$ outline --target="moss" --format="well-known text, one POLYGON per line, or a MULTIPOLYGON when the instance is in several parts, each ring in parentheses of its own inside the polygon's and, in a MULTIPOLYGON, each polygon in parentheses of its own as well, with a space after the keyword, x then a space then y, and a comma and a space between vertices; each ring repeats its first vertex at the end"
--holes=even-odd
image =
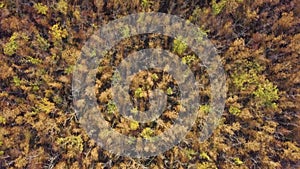
POLYGON ((66 38, 68 35, 68 33, 66 29, 62 29, 59 24, 55 24, 50 28, 50 32, 49 32, 52 36, 55 41, 60 41, 63 39, 61 38, 66 38))
POLYGON ((56 143, 65 148, 74 150, 80 152, 84 151, 83 150, 83 141, 81 137, 82 136, 72 136, 74 135, 71 136, 58 138, 56 141, 56 143))
POLYGON ((242 161, 237 157, 236 156, 233 160, 236 165, 242 165, 243 163, 243 161, 242 161))
POLYGON ((64 0, 59 0, 59 1, 56 5, 56 9, 60 12, 66 15, 68 10, 68 3, 64 0))
POLYGON ((27 56, 26 59, 27 61, 35 65, 42 63, 42 62, 43 61, 38 58, 34 58, 30 56, 27 56))
POLYGON ((136 107, 133 108, 129 111, 134 114, 137 114, 138 112, 138 108, 136 107))
POLYGON ((167 91, 167 95, 172 95, 173 93, 173 91, 171 87, 168 87, 167 91))
POLYGON ((76 9, 73 13, 73 16, 78 20, 82 19, 81 18, 80 11, 76 9))
POLYGON ((231 105, 229 109, 229 112, 234 115, 239 115, 241 111, 238 107, 231 105))
POLYGON ((51 102, 46 98, 43 98, 38 105, 37 109, 38 107, 38 111, 39 110, 46 113, 47 114, 52 112, 55 108, 55 104, 51 102))
POLYGON ((201 105, 199 109, 200 112, 205 114, 209 113, 210 109, 210 106, 208 105, 201 105))
POLYGON ((145 127, 141 133, 141 136, 146 139, 149 140, 151 139, 154 133, 154 132, 151 128, 147 127, 146 129, 145 127))
POLYGON ((152 79, 154 80, 158 80, 159 78, 157 74, 155 73, 154 72, 151 76, 152 79))
POLYGON ((20 86, 21 84, 21 80, 18 76, 14 76, 13 79, 13 83, 14 81, 15 86, 20 86))
POLYGON ((222 0, 217 3, 216 0, 213 0, 212 3, 212 7, 213 13, 214 15, 218 15, 223 9, 225 6, 227 2, 227 0, 222 0))
POLYGON ((266 82, 262 84, 259 84, 257 90, 253 93, 258 101, 259 104, 262 104, 268 107, 277 107, 276 103, 274 102, 277 101, 279 98, 278 91, 277 87, 272 84, 272 83, 267 80, 266 81, 266 82))
POLYGON ((196 163, 196 168, 199 169, 217 169, 216 165, 213 163, 208 162, 205 162, 201 163, 196 163))
POLYGON ((142 0, 141 3, 141 7, 142 5, 143 9, 149 8, 150 6, 153 2, 150 0, 142 0))
POLYGON ((113 101, 109 101, 107 105, 107 110, 109 114, 111 114, 115 113, 117 109, 116 105, 113 101))
POLYGON ((121 33, 123 38, 129 38, 130 36, 130 27, 127 25, 123 26, 121 29, 121 33))
POLYGON ((264 78, 265 77, 261 75, 263 70, 264 70, 264 67, 259 64, 255 61, 240 61, 242 65, 238 65, 237 69, 232 76, 232 81, 235 86, 240 90, 246 90, 250 89, 248 87, 252 85, 257 85, 260 83, 262 83, 262 81, 264 78))
POLYGON ((184 56, 182 59, 182 63, 189 65, 197 59, 198 58, 194 55, 186 55, 188 56, 184 56))
POLYGON ((16 41, 16 40, 18 37, 18 33, 14 32, 16 33, 12 33, 14 34, 10 37, 9 42, 7 42, 4 46, 4 54, 9 55, 7 56, 11 56, 16 53, 17 49, 18 49, 18 45, 16 41))
POLYGON ((187 47, 188 47, 186 42, 184 41, 183 37, 180 36, 176 38, 175 39, 173 42, 173 46, 172 51, 180 55, 181 55, 186 51, 187 47))
POLYGON ((70 74, 73 72, 74 68, 74 66, 72 65, 70 66, 68 66, 64 71, 65 73, 69 75, 70 74))
POLYGON ((0 116, 0 124, 6 124, 6 119, 2 116, 0 116))
POLYGON ((44 51, 48 50, 48 49, 50 46, 49 42, 41 36, 39 35, 38 34, 36 38, 38 47, 44 51))
POLYGON ((39 14, 41 14, 46 15, 48 11, 48 7, 47 6, 42 4, 43 3, 38 3, 34 4, 34 6, 35 10, 36 9, 39 14))
POLYGON ((201 152, 200 154, 200 158, 206 160, 210 161, 211 160, 207 153, 205 152, 201 152))
POLYGON ((139 127, 139 123, 136 121, 131 121, 130 124, 130 129, 133 130, 137 130, 139 127))
POLYGON ((183 150, 185 155, 187 156, 190 161, 193 157, 194 156, 198 153, 194 152, 196 151, 192 149, 187 148, 189 149, 185 149, 183 150))
POLYGON ((134 92, 134 96, 137 98, 142 98, 144 96, 144 92, 143 92, 142 88, 137 88, 134 92))
POLYGON ((4 7, 5 6, 4 2, 0 2, 0 9, 4 7))

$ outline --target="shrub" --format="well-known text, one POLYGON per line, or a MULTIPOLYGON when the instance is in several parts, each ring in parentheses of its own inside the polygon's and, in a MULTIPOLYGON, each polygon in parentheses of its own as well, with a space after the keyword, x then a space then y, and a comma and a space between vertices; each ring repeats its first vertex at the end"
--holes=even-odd
POLYGON ((0 124, 6 124, 6 119, 4 117, 0 116, 0 124))
POLYGON ((186 55, 188 56, 184 56, 182 59, 182 63, 189 65, 197 59, 198 58, 194 55, 186 55))
POLYGON ((139 123, 136 121, 131 121, 130 124, 130 129, 133 130, 137 130, 139 127, 139 123))
POLYGON ((143 8, 144 9, 148 8, 153 2, 149 0, 142 0, 141 5, 143 8))
POLYGON ((68 10, 68 3, 64 0, 60 0, 56 5, 56 9, 60 12, 66 15, 68 10))
POLYGON ((266 79, 266 83, 260 84, 258 86, 257 90, 253 92, 260 105, 261 104, 262 104, 268 107, 276 107, 276 103, 273 102, 276 101, 279 99, 278 91, 277 87, 272 84, 272 83, 267 80, 266 79))
POLYGON ((76 151, 81 152, 83 151, 83 141, 81 137, 79 136, 72 136, 74 135, 62 138, 58 138, 56 141, 56 143, 57 143, 61 146, 67 149, 71 149, 76 151))
POLYGON ((154 131, 150 128, 148 127, 144 129, 143 130, 141 134, 142 137, 148 140, 150 140, 154 133, 154 131))
POLYGON ((39 14, 41 14, 46 15, 48 10, 48 7, 47 6, 42 4, 43 3, 38 3, 34 4, 34 6, 35 10, 36 9, 39 14))
POLYGON ((201 154, 200 152, 200 158, 206 160, 210 161, 211 159, 210 158, 206 152, 202 152, 201 154))
POLYGON ((200 112, 205 114, 209 113, 210 109, 210 106, 208 105, 201 105, 199 110, 200 112))
POLYGON ((37 44, 37 46, 43 50, 44 51, 46 51, 50 46, 49 42, 41 36, 39 35, 38 34, 36 38, 37 44))
POLYGON ((142 88, 137 88, 134 93, 134 95, 136 98, 140 98, 144 96, 144 94, 142 88))
POLYGON ((229 112, 234 115, 239 115, 241 111, 238 107, 232 105, 231 107, 230 105, 229 112))
POLYGON ((218 15, 223 9, 225 6, 227 2, 227 0, 221 0, 221 1, 217 3, 216 0, 213 0, 212 3, 212 7, 213 13, 214 15, 218 15))
POLYGON ((185 42, 181 36, 180 36, 176 38, 173 43, 173 47, 172 51, 180 55, 184 53, 187 48, 188 47, 186 42, 185 42))
POLYGON ((242 165, 243 163, 243 161, 242 161, 237 157, 233 159, 234 163, 237 165, 242 165))
POLYGON ((168 87, 167 91, 167 95, 172 95, 173 93, 173 91, 171 87, 168 87))
POLYGON ((60 41, 63 39, 61 38, 66 38, 68 34, 67 30, 66 29, 62 29, 59 25, 60 24, 56 24, 54 25, 50 28, 50 32, 49 32, 52 36, 55 41, 58 40, 56 41, 60 41))
POLYGON ((15 86, 20 86, 21 84, 21 80, 18 76, 14 76, 13 79, 13 83, 14 81, 15 86))
POLYGON ((16 41, 16 40, 18 37, 18 33, 14 32, 16 33, 12 33, 14 34, 10 37, 9 42, 7 42, 4 46, 4 54, 9 55, 7 56, 11 56, 16 53, 17 49, 18 49, 18 45, 16 41))
POLYGON ((109 101, 107 105, 107 110, 109 114, 110 114, 114 113, 117 109, 116 105, 113 101, 109 101))

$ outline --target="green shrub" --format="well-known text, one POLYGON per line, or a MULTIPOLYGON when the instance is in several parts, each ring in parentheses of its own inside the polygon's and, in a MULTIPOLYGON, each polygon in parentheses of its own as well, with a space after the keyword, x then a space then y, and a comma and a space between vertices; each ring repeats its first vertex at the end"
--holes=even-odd
POLYGON ((28 56, 27 55, 26 60, 31 63, 36 65, 37 64, 38 64, 42 63, 42 60, 37 58, 34 58, 30 56, 28 56))
POLYGON ((62 138, 58 138, 56 141, 56 143, 57 143, 61 146, 65 148, 69 148, 70 150, 70 148, 76 151, 82 152, 83 150, 83 141, 81 137, 82 136, 72 136, 74 135, 62 138))
POLYGON ((107 110, 109 114, 115 113, 117 109, 117 107, 115 103, 113 101, 109 101, 107 105, 107 110))
POLYGON ((6 5, 2 2, 0 2, 0 9, 4 7, 6 5))
POLYGON ((217 3, 216 0, 213 0, 212 3, 212 7, 213 13, 214 15, 218 15, 223 9, 225 6, 227 2, 227 0, 221 0, 221 1, 217 3))
POLYGON ((172 95, 173 93, 173 91, 171 87, 168 87, 167 91, 167 95, 172 95))
POLYGON ((188 56, 184 56, 182 59, 182 63, 189 65, 197 59, 198 58, 194 55, 186 55, 188 56))
POLYGON ((143 8, 144 9, 148 8, 153 2, 149 0, 142 0, 141 5, 143 8))
POLYGON ((154 133, 154 131, 150 128, 148 127, 144 129, 143 130, 141 134, 142 137, 148 140, 150 140, 154 133))
POLYGON ((16 53, 17 49, 18 49, 18 45, 16 41, 16 40, 18 37, 19 36, 18 33, 14 32, 16 33, 12 33, 14 34, 10 37, 9 42, 7 42, 4 46, 4 54, 9 55, 7 56, 11 56, 16 53))
POLYGON ((173 43, 173 47, 172 51, 180 55, 184 53, 188 46, 187 45, 187 44, 181 36, 180 36, 176 38, 173 43))
POLYGON ((2 116, 0 116, 0 124, 6 124, 6 119, 2 116))
POLYGON ((67 30, 66 29, 62 29, 59 24, 57 24, 53 25, 50 29, 50 32, 49 32, 52 36, 55 41, 58 40, 56 41, 60 41, 63 39, 61 38, 66 38, 68 34, 67 30))
POLYGON ((36 45, 39 47, 44 51, 46 51, 50 46, 49 42, 41 36, 39 35, 37 35, 36 39, 38 44, 36 45))
POLYGON ((144 96, 144 92, 143 92, 142 88, 137 88, 134 92, 134 93, 135 98, 140 98, 144 96))
POLYGON ((199 110, 200 112, 205 114, 209 113, 210 109, 210 106, 208 105, 201 105, 199 110))
POLYGON ((193 149, 185 149, 183 150, 185 154, 188 158, 190 160, 191 160, 193 156, 197 154, 193 149))
POLYGON ((139 123, 136 121, 131 121, 130 124, 130 129, 133 130, 137 130, 139 127, 139 123))
POLYGON ((206 160, 210 161, 211 159, 210 158, 206 152, 202 152, 201 154, 200 152, 200 158, 206 160))
POLYGON ((18 76, 14 76, 13 79, 13 83, 14 81, 15 86, 20 86, 21 84, 21 80, 18 76))
POLYGON ((243 161, 242 161, 237 157, 233 159, 234 163, 237 165, 242 165, 243 163, 243 161))
POLYGON ((38 3, 34 4, 34 6, 35 10, 36 9, 39 14, 41 14, 46 15, 48 10, 48 7, 47 6, 42 4, 43 3, 38 3))
POLYGON ((241 111, 238 107, 232 105, 231 107, 230 105, 229 112, 234 115, 239 115, 241 111))
POLYGON ((130 27, 127 25, 123 26, 121 29, 121 33, 123 38, 129 38, 130 36, 130 27))
POLYGON ((155 73, 154 72, 151 76, 152 79, 154 80, 158 80, 159 78, 157 74, 155 73))
POLYGON ((60 12, 66 15, 68 10, 68 3, 64 0, 60 0, 56 5, 56 9, 60 12))
POLYGON ((275 86, 270 82, 267 79, 266 82, 267 83, 259 84, 257 90, 253 92, 253 93, 260 104, 262 104, 268 107, 275 107, 277 106, 275 102, 274 104, 274 101, 277 101, 279 98, 277 86, 275 86))

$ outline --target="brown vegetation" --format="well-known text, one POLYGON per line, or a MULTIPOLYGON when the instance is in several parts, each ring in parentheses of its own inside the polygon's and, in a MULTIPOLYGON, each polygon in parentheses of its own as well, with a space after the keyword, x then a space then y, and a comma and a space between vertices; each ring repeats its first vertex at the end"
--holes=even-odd
MULTIPOLYGON (((105 1, 100 0, 88 1, 69 1, 65 0, 32 2, 20 0, 13 1, 3 0, 0 4, 0 143, 0 168, 141 168, 145 167, 156 168, 299 168, 300 154, 300 58, 300 28, 299 1, 259 0, 253 1, 245 0, 195 1, 135 0, 126 2, 121 0, 105 1), (200 143, 198 139, 202 119, 198 119, 196 123, 183 141, 177 146, 158 156, 145 159, 134 159, 110 154, 95 143, 80 126, 73 109, 71 89, 71 79, 73 67, 82 47, 92 33, 104 24, 125 15, 144 11, 164 12, 177 15, 198 25, 204 30, 217 49, 222 59, 227 76, 228 96, 224 113, 219 126, 208 140, 200 143)), ((205 69, 195 66, 199 60, 193 60, 189 48, 184 52, 173 50, 174 39, 156 35, 147 35, 149 41, 145 42, 136 37, 126 39, 110 52, 99 67, 96 85, 99 89, 97 95, 100 109, 107 110, 111 95, 109 85, 113 77, 113 69, 128 52, 149 47, 160 47, 177 53, 194 70, 199 72, 196 77, 209 86, 205 69)), ((176 109, 180 109, 176 104, 164 113, 157 123, 140 124, 120 117, 111 103, 106 118, 121 133, 137 137, 147 138, 162 132, 172 124, 172 119, 177 118, 176 109)), ((176 82, 169 76, 163 76, 162 71, 153 70, 148 73, 143 72, 135 77, 135 82, 141 81, 141 87, 133 83, 131 87, 132 99, 139 109, 147 108, 148 90, 158 86, 167 93, 170 100, 176 100, 178 92, 176 82)), ((203 104, 208 104, 209 98, 209 90, 205 89, 199 92, 203 98, 203 104)), ((207 113, 208 105, 200 109, 199 113, 207 113)))

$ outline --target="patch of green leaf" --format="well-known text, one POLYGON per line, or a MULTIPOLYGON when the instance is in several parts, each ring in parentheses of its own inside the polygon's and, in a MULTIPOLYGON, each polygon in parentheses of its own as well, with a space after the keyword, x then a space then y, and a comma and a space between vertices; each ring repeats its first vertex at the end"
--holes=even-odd
POLYGON ((117 108, 116 104, 112 101, 109 101, 107 105, 107 110, 109 114, 112 114, 116 112, 117 108))
POLYGON ((3 50, 4 48, 4 54, 9 55, 7 56, 11 56, 16 53, 17 49, 18 49, 18 45, 16 41, 16 40, 18 37, 18 33, 15 32, 10 38, 8 42, 5 44, 3 50))
POLYGON ((65 148, 71 148, 77 151, 82 152, 83 150, 83 141, 81 137, 82 136, 72 136, 74 135, 66 137, 58 138, 56 141, 56 143, 65 148))
POLYGON ((172 51, 180 55, 182 55, 186 50, 188 46, 184 39, 182 39, 184 38, 180 36, 176 38, 175 39, 173 42, 173 46, 172 51))
POLYGON ((138 88, 134 91, 134 95, 136 98, 140 98, 144 96, 144 92, 143 92, 142 88, 138 88))
POLYGON ((6 124, 6 119, 2 116, 0 116, 0 124, 6 124))
POLYGON ((259 84, 257 90, 253 93, 258 101, 262 104, 268 107, 277 107, 276 103, 273 101, 277 101, 279 98, 277 86, 273 85, 272 83, 267 80, 266 81, 266 82, 262 84, 259 84))
POLYGON ((229 112, 234 115, 239 115, 241 111, 238 107, 231 105, 229 109, 229 112))
POLYGON ((154 131, 150 128, 148 127, 144 129, 143 130, 140 135, 144 138, 148 140, 150 140, 154 133, 154 131))
POLYGON ((48 7, 47 6, 42 4, 43 3, 38 3, 34 4, 34 6, 35 10, 36 9, 39 14, 41 14, 46 15, 48 10, 48 7))
POLYGON ((236 165, 242 165, 243 163, 243 161, 242 161, 237 157, 236 156, 233 160, 236 165))
POLYGON ((188 56, 184 56, 182 59, 182 63, 189 65, 197 59, 198 58, 194 55, 186 55, 188 56))

